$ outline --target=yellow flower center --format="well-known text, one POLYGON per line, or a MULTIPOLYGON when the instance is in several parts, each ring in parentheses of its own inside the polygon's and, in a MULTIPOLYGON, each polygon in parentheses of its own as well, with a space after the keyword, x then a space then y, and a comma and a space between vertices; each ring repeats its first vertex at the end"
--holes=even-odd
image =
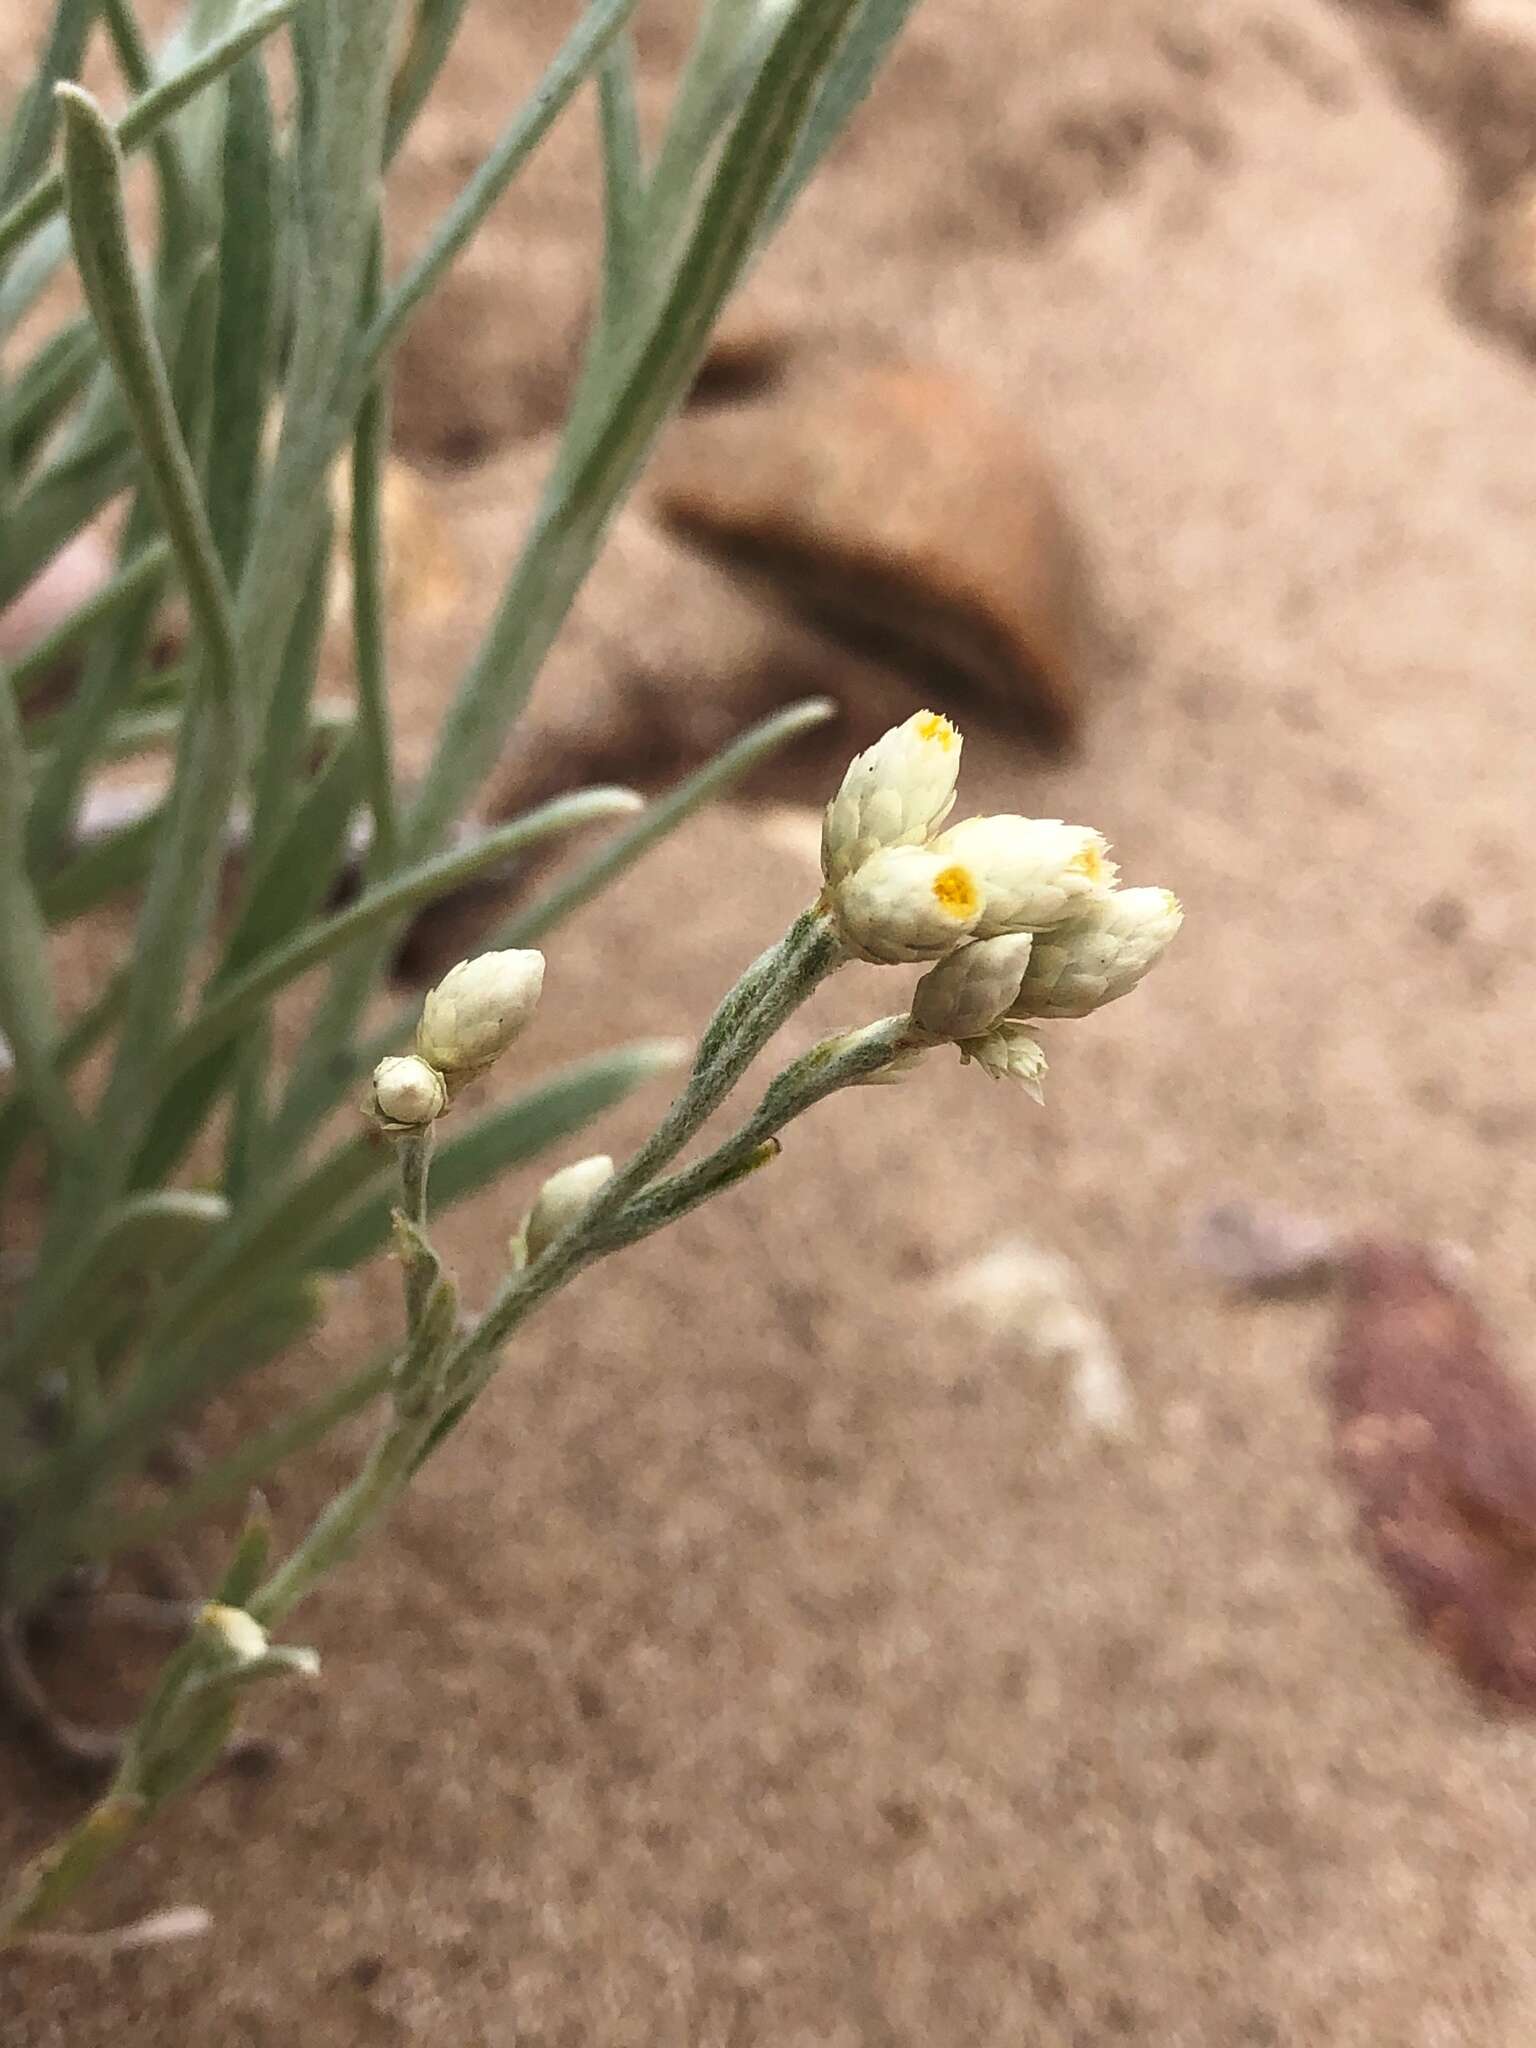
POLYGON ((924 741, 935 741, 944 751, 951 750, 958 736, 956 729, 945 716, 929 712, 920 716, 921 721, 917 728, 918 737, 924 741))
POLYGON ((934 897, 945 912, 958 920, 969 919, 979 911, 982 897, 975 878, 967 867, 956 864, 943 869, 934 877, 932 885, 934 897))
POLYGON ((1105 878, 1106 866, 1100 846, 1094 841, 1089 841, 1068 863, 1069 871, 1079 873, 1093 883, 1105 878))

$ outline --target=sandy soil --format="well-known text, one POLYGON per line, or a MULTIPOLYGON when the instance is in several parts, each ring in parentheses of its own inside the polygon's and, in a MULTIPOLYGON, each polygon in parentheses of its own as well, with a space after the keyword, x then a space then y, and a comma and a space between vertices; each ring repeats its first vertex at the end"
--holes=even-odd
MULTIPOLYGON (((1180 1220, 1231 1188, 1475 1250, 1478 1291, 1531 1382, 1533 905, 1526 872, 1532 778, 1536 389, 1521 357, 1474 326, 1451 284, 1466 212, 1462 157, 1405 97, 1379 28, 1313 0, 954 0, 927 8, 862 123, 750 287, 754 311, 818 348, 938 361, 1027 416, 1068 481, 1117 647, 1080 760, 1043 765, 998 718, 972 727, 968 795, 1100 822, 1134 875, 1176 885, 1190 916, 1177 960, 1136 1000, 1057 1038, 1045 1113, 954 1069, 827 1108, 769 1173, 551 1308, 469 1435, 438 1463, 373 1558, 302 1618, 327 1660, 323 1687, 272 1705, 292 1754, 265 1782, 218 1781, 114 1870, 91 1901, 98 1922, 186 1899, 216 1912, 214 1941, 92 1972, 36 1959, 0 1974, 0 2018, 25 2048, 181 2040, 598 2048, 962 2048, 965 2044, 1517 2048, 1536 2008, 1536 1730, 1488 1716, 1413 1636, 1355 1544, 1318 1386, 1330 1310, 1226 1302, 1179 1257, 1180 1220), (1024 1232, 1081 1259, 1131 1362, 1141 1434, 1112 1450, 1074 1430, 1058 1384, 940 1299, 945 1278, 992 1243, 1024 1232)), ((558 940, 533 1060, 632 1031, 682 1030, 807 892, 799 857, 739 811, 704 819, 558 940)), ((586 136, 571 123, 419 343, 401 395, 404 436, 417 454, 455 461, 547 427, 582 300, 586 136)), ((577 623, 595 692, 622 684, 630 627, 660 660, 680 594, 738 602, 635 521, 610 611, 577 623), (653 614, 628 612, 644 558, 656 574, 653 614)), ((509 53, 491 25, 457 71, 458 110, 401 181, 408 219, 449 182, 567 10, 536 5, 509 53)), ((32 1840, 61 1808, 4 1758, 0 1846, 32 1840)), ((489 1284, 513 1196, 454 1232, 470 1285, 489 1284)), ((889 1008, 889 976, 839 982, 818 1019, 889 1008)), ((391 1313, 356 1288, 318 1375, 391 1313)), ((674 61, 681 8, 657 8, 640 39, 649 81, 674 61)), ((481 505, 466 551, 492 543, 485 479, 444 478, 443 506, 481 505)), ((426 703, 447 674, 412 664, 426 703)))

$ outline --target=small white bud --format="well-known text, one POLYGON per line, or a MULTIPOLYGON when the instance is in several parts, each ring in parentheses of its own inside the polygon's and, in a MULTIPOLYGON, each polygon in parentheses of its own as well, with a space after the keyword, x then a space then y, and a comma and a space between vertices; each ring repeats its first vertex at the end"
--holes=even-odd
POLYGON ((1102 835, 1092 829, 1059 821, 1006 814, 969 818, 934 840, 932 850, 967 864, 977 875, 986 901, 975 934, 984 939, 1007 933, 1045 930, 1061 922, 1110 889, 1117 873, 1102 835))
POLYGON ((822 832, 822 869, 829 887, 835 888, 879 849, 923 845, 944 821, 953 806, 963 738, 947 718, 926 710, 914 714, 854 758, 825 814, 822 832))
POLYGON ((537 950, 508 950, 488 953, 459 963, 426 995, 417 1034, 417 1053, 451 1083, 470 1077, 492 1064, 529 1022, 541 994, 545 962, 537 950))
POLYGON ((269 1639, 265 1630, 246 1610, 217 1602, 208 1602, 202 1609, 199 1618, 201 1626, 215 1637, 226 1652, 240 1665, 252 1664, 268 1653, 269 1639))
POLYGON ((585 1213, 598 1193, 614 1175, 613 1159, 606 1155, 592 1155, 557 1171, 546 1180, 530 1211, 518 1240, 525 1263, 537 1259, 547 1246, 585 1213))
POLYGON ((911 1014, 917 1028, 941 1040, 966 1040, 985 1033, 1005 1015, 1017 998, 1033 944, 1032 934, 1022 933, 969 943, 948 956, 919 980, 914 993, 911 1014))
POLYGON ((885 965, 937 960, 949 954, 973 932, 983 907, 982 891, 974 874, 963 862, 917 846, 899 846, 874 852, 833 892, 830 907, 840 940, 855 957, 885 965))
POLYGON ((1064 926, 1037 939, 1012 1013, 1018 1017, 1066 1019, 1082 1017, 1131 991, 1161 955, 1180 928, 1184 914, 1176 897, 1165 889, 1147 887, 1112 892, 1064 926))
POLYGON ((962 1060, 975 1062, 993 1079, 1006 1079, 1018 1082, 1035 1101, 1043 1103, 1043 1081, 1047 1068, 1045 1051, 1024 1023, 1006 1017, 985 1033, 960 1043, 962 1060))
POLYGON ((417 1055, 385 1057, 374 1069, 372 1103, 374 1113, 385 1126, 397 1129, 415 1129, 429 1124, 445 1110, 448 1099, 446 1085, 440 1072, 417 1055))

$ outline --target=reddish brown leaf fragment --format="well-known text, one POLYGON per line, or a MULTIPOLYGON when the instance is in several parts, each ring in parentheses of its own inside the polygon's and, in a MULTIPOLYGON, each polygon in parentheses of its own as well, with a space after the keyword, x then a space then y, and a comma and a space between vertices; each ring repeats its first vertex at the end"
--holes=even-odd
POLYGON ((1329 1379, 1340 1464, 1359 1499, 1363 1531, 1376 1560, 1418 1626, 1473 1687, 1523 1707, 1536 1707, 1536 1410, 1499 1361, 1478 1311, 1421 1246, 1365 1243, 1346 1262, 1342 1320, 1329 1379))

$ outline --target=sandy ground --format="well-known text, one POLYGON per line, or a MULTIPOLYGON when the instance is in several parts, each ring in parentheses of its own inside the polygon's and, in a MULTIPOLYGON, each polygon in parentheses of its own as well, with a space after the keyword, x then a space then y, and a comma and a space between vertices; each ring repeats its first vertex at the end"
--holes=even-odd
MULTIPOLYGON (((952 1, 927 8, 862 123, 751 287, 753 307, 815 347, 941 362, 1030 420, 1070 486, 1115 645, 1079 760, 1045 765, 998 719, 970 724, 969 797, 1099 822, 1135 877, 1173 883, 1189 909, 1178 957, 1138 999, 1057 1037, 1044 1113, 955 1068, 827 1107, 769 1173, 551 1307, 465 1439, 438 1463, 372 1558, 301 1618, 327 1660, 321 1688, 271 1705, 292 1754, 265 1782, 218 1781, 111 1872, 90 1903, 98 1923, 174 1900, 210 1905, 214 1940, 95 1971, 34 1959, 0 1973, 0 2018, 25 2048, 182 2040, 594 2048, 957 2048, 974 2044, 1516 2048, 1536 2007, 1536 1729, 1488 1716, 1414 1636, 1355 1544, 1319 1392, 1329 1308, 1229 1303, 1179 1257, 1181 1219, 1232 1188, 1475 1251, 1477 1290, 1529 1385, 1536 908, 1527 882, 1536 630, 1536 388, 1521 357, 1479 330, 1452 288, 1464 165, 1354 18, 1311 0, 952 1), (1141 1433, 1111 1449, 1074 1429, 1060 1383, 940 1298, 964 1261, 1024 1233, 1080 1258, 1131 1363, 1141 1433)), ((798 856, 738 811, 705 818, 551 946, 550 1003, 527 1056, 698 1023, 712 995, 807 894, 798 856)), ((461 460, 546 427, 586 284, 567 244, 587 220, 577 122, 503 221, 406 375, 401 423, 416 454, 461 460)), ((531 61, 487 59, 459 67, 460 112, 401 183, 414 209, 487 132, 531 61)), ((653 560, 655 633, 704 573, 657 540, 619 537, 623 561, 653 560)), ((30 1842, 62 1808, 5 1759, 0 1844, 30 1842)), ((620 595, 574 629, 611 692, 627 673, 620 595)), ((489 1285, 513 1197, 454 1232, 469 1284, 489 1285)), ((357 1287, 316 1375, 388 1324, 389 1301, 357 1287)), ((889 974, 839 982, 816 1016, 854 1019, 891 1005, 889 974)), ((649 79, 676 57, 667 8, 640 40, 649 79)))

